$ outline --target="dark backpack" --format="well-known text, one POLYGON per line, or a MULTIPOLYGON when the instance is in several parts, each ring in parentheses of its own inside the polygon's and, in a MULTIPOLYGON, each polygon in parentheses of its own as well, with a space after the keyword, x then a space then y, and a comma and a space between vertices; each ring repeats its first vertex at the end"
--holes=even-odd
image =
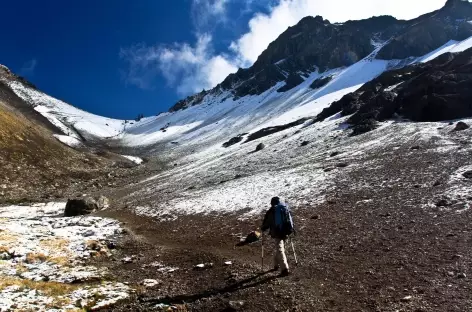
POLYGON ((294 227, 293 220, 291 215, 290 210, 286 204, 281 203, 274 207, 274 219, 275 231, 277 235, 282 238, 286 237, 290 235, 294 232, 294 227))

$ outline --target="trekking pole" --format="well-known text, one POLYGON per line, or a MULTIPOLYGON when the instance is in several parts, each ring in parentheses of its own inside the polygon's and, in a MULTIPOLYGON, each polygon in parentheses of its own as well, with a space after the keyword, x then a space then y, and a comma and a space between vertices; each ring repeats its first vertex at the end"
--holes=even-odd
POLYGON ((264 241, 263 239, 264 235, 262 231, 261 236, 261 268, 263 272, 264 270, 264 241))
POLYGON ((296 265, 298 266, 298 262, 297 257, 294 246, 293 242, 293 238, 290 238, 290 240, 292 248, 294 255, 296 265))

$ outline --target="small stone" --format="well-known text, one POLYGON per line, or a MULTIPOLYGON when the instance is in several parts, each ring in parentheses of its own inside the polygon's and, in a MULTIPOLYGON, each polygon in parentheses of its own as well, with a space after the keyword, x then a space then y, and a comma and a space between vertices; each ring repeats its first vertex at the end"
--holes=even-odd
POLYGON ((152 279, 145 279, 142 283, 143 286, 148 287, 153 287, 159 284, 160 282, 156 280, 152 279))
POLYGON ((407 302, 411 301, 413 297, 411 296, 406 296, 400 300, 403 302, 407 302))
POLYGON ((213 267, 213 263, 207 263, 203 264, 199 264, 194 267, 195 270, 199 270, 211 268, 213 267))
POLYGON ((107 244, 107 248, 112 250, 115 249, 116 249, 116 243, 114 242, 108 242, 107 244))
POLYGON ((465 171, 462 175, 466 178, 469 179, 472 179, 472 171, 468 171, 466 173, 465 171))
POLYGON ((443 199, 439 200, 436 204, 436 206, 440 207, 444 207, 451 206, 451 203, 446 199, 443 199))
POLYGON ((131 257, 126 257, 121 260, 123 264, 124 263, 125 264, 132 263, 133 261, 131 257))
POLYGON ((99 197, 97 201, 98 208, 102 210, 108 209, 110 206, 110 202, 108 198, 102 195, 102 196, 99 197))
POLYGON ((94 234, 96 233, 92 230, 87 230, 83 235, 84 237, 88 237, 96 235, 94 234))
POLYGON ((227 267, 228 266, 232 265, 232 262, 231 261, 227 261, 224 263, 227 267))
POLYGON ((12 258, 10 254, 6 252, 2 252, 1 254, 0 252, 0 260, 10 260, 12 258))
POLYGON ((228 304, 231 309, 237 310, 242 308, 245 304, 245 302, 243 301, 229 301, 229 303, 228 304))
POLYGON ((456 276, 458 277, 456 278, 463 279, 467 278, 467 275, 464 273, 460 273, 456 276))
POLYGON ((453 271, 448 271, 447 274, 449 277, 453 277, 455 275, 453 271))

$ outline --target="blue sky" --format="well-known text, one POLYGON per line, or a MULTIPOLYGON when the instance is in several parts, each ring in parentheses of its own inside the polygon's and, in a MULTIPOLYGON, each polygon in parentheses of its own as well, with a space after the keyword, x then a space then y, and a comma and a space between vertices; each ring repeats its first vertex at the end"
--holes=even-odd
POLYGON ((116 118, 134 118, 137 114, 152 115, 165 111, 179 99, 205 88, 211 88, 240 67, 250 66, 267 45, 289 26, 293 25, 306 15, 322 15, 334 22, 340 22, 350 19, 366 18, 373 15, 390 14, 400 18, 410 18, 438 8, 444 4, 445 0, 416 0, 412 3, 408 0, 383 1, 371 0, 238 0, 73 0, 66 1, 52 0, 42 1, 28 0, 24 1, 10 1, 2 3, 2 16, 0 62, 18 74, 24 76, 48 94, 93 113, 116 118))

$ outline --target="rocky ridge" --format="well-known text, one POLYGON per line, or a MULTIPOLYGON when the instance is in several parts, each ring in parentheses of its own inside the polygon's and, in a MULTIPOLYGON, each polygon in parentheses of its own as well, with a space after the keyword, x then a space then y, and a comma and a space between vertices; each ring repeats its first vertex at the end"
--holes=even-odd
POLYGON ((438 48, 450 40, 464 40, 472 35, 472 5, 468 1, 458 0, 448 0, 445 6, 440 10, 426 14, 409 21, 398 20, 390 16, 380 16, 358 21, 351 21, 341 24, 333 24, 320 16, 303 18, 297 25, 290 27, 273 42, 267 48, 250 68, 244 69, 239 69, 237 73, 229 75, 223 82, 211 90, 202 92, 180 101, 170 109, 171 113, 191 106, 200 104, 205 97, 217 95, 228 90, 235 99, 249 95, 259 95, 283 80, 287 83, 278 92, 287 91, 301 83, 312 72, 316 71, 323 72, 332 69, 351 65, 371 54, 380 43, 384 45, 375 57, 388 60, 418 57, 438 48))

